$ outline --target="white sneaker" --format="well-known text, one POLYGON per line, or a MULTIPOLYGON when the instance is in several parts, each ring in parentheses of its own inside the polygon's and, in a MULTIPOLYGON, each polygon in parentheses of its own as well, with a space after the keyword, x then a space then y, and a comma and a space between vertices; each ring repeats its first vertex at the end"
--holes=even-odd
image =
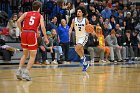
POLYGON ((106 63, 106 61, 104 60, 100 60, 99 63, 106 63))
POLYGON ((22 69, 18 69, 16 72, 16 76, 18 80, 22 80, 22 76, 23 72, 22 69))
POLYGON ((45 62, 46 65, 49 65, 50 63, 47 59, 45 62))
POLYGON ((94 64, 94 60, 93 58, 90 62, 90 64, 94 64))
POLYGON ((25 69, 23 72, 22 77, 24 79, 28 81, 31 81, 32 80, 29 74, 29 71, 25 69))
POLYGON ((110 61, 108 59, 104 61, 108 62, 106 63, 110 63, 110 61))
POLYGON ((139 58, 137 57, 133 58, 136 60, 139 58))
POLYGON ((57 65, 58 64, 56 60, 52 61, 52 64, 57 65))

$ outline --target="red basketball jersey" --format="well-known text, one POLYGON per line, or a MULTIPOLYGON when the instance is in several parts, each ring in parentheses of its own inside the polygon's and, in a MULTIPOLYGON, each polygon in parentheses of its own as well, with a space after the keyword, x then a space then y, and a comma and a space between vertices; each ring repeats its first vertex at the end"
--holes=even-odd
POLYGON ((31 12, 27 12, 26 17, 24 19, 23 25, 22 29, 25 30, 34 30, 36 32, 40 24, 40 22, 41 14, 39 12, 33 11, 29 11, 31 12))

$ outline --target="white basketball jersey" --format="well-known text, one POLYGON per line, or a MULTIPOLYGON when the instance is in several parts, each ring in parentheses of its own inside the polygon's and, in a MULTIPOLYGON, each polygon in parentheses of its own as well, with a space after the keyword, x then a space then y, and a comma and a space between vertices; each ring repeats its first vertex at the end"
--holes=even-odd
POLYGON ((76 36, 77 37, 85 37, 87 34, 86 30, 85 32, 86 19, 87 18, 83 18, 83 19, 79 21, 77 17, 75 17, 74 21, 74 25, 76 36))

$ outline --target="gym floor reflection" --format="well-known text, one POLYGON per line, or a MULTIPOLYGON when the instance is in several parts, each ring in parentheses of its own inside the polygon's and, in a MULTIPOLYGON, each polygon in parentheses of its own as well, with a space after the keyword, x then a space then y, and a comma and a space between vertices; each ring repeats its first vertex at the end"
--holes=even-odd
POLYGON ((129 64, 121 65, 110 65, 96 64, 92 66, 90 66, 87 72, 82 72, 81 69, 83 68, 76 64, 72 64, 74 65, 62 65, 58 66, 54 65, 46 66, 38 65, 34 65, 32 70, 31 71, 32 81, 28 81, 22 80, 23 81, 18 81, 15 76, 15 71, 18 66, 16 65, 0 65, 0 93, 140 93, 140 64, 136 64, 128 65, 129 64))

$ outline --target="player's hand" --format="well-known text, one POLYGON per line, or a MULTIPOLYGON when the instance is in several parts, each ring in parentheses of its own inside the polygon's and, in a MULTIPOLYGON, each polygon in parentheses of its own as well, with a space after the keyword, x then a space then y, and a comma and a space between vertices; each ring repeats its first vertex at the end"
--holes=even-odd
POLYGON ((50 52, 53 53, 53 47, 50 47, 50 52))
POLYGON ((44 40, 46 44, 49 44, 49 41, 47 37, 44 37, 44 40))
POLYGON ((44 51, 45 51, 45 47, 44 46, 40 46, 41 50, 44 51))

